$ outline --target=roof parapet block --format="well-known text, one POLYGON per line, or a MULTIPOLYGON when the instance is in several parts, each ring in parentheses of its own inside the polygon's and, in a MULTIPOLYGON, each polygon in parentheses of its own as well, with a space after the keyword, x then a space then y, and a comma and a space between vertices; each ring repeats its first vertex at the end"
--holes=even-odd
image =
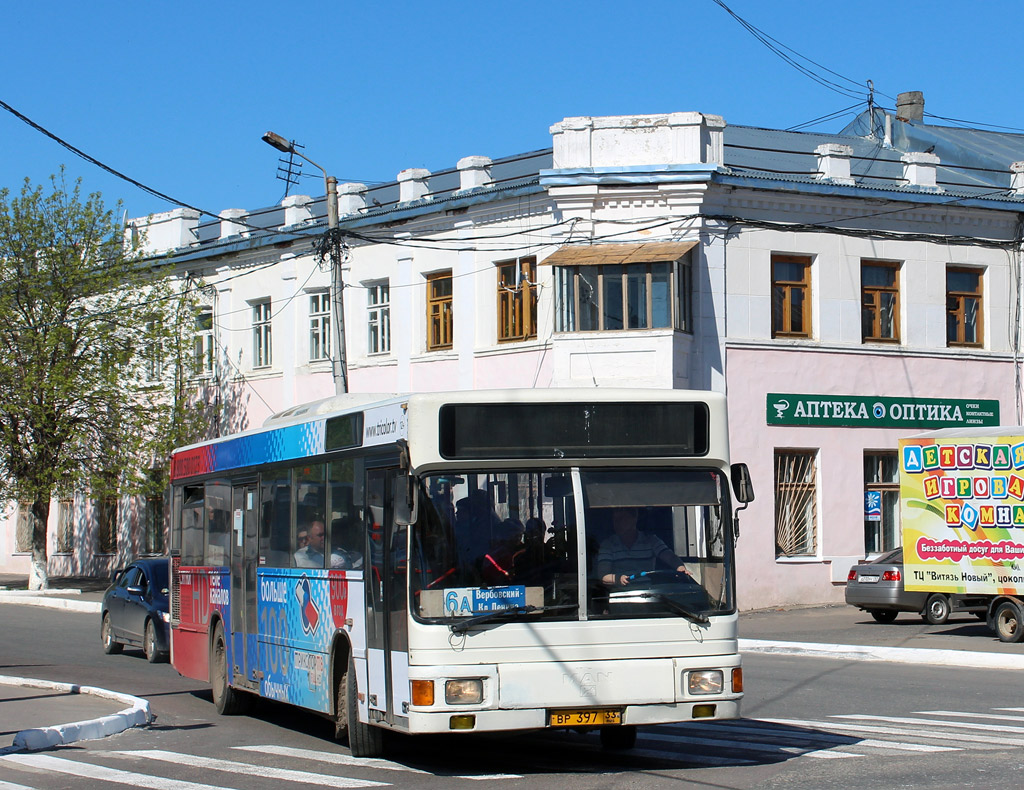
POLYGON ((1024 161, 1017 161, 1012 163, 1009 167, 1011 174, 1011 189, 1013 196, 1018 197, 1024 196, 1024 161))
POLYGON ((817 179, 822 180, 827 180, 837 184, 852 185, 856 182, 851 176, 851 167, 850 162, 853 152, 853 147, 844 144, 826 143, 815 148, 815 153, 818 157, 817 168, 817 179))
POLYGON ((936 168, 940 161, 939 157, 933 153, 909 152, 902 155, 901 160, 904 164, 904 179, 908 185, 931 191, 944 191, 937 185, 936 174, 936 168))
POLYGON ((245 235, 246 231, 246 224, 237 221, 247 216, 247 212, 243 209, 225 209, 217 215, 221 218, 220 227, 219 238, 223 239, 233 236, 245 235))
POLYGON ((457 165, 460 175, 460 187, 459 192, 464 192, 488 186, 493 183, 491 172, 492 161, 489 157, 481 156, 468 156, 459 160, 457 165))
POLYGON ((304 195, 293 195, 284 198, 281 202, 281 205, 284 209, 284 227, 288 227, 303 224, 309 222, 312 218, 312 197, 304 195))
POLYGON ((190 208, 177 208, 170 211, 152 214, 145 217, 128 220, 125 227, 126 243, 136 242, 140 244, 140 251, 144 254, 156 254, 190 246, 198 242, 198 228, 200 212, 190 208))
POLYGON ((727 122, 720 116, 691 111, 670 114, 598 117, 573 117, 564 119, 550 128, 553 139, 553 169, 634 167, 638 165, 723 164, 723 131, 727 122))
POLYGON ((337 186, 339 215, 346 215, 358 213, 366 208, 366 193, 368 188, 365 184, 356 182, 346 182, 337 186))
POLYGON ((425 198, 429 192, 427 180, 431 174, 429 170, 421 168, 409 168, 398 173, 397 178, 400 193, 399 202, 406 203, 425 198))

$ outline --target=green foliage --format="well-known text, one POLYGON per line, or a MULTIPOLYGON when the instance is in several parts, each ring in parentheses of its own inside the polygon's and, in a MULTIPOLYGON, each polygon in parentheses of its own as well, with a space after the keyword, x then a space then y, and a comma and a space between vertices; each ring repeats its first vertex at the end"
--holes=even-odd
POLYGON ((69 191, 61 175, 52 178, 52 191, 26 181, 18 198, 0 189, 0 485, 2 494, 37 503, 87 487, 95 498, 124 493, 140 493, 165 485, 164 472, 172 446, 196 440, 208 418, 188 388, 195 303, 157 267, 141 263, 137 241, 127 241, 116 210, 107 210, 99 194, 82 197, 79 181, 69 191))

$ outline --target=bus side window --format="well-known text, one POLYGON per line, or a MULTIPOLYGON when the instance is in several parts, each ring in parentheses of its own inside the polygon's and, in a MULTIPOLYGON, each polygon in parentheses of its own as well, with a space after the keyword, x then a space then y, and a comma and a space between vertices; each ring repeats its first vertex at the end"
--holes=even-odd
POLYGON ((352 458, 330 463, 328 473, 330 501, 329 505, 330 519, 329 527, 330 543, 329 567, 336 569, 358 570, 363 568, 363 555, 364 531, 361 516, 356 508, 354 500, 355 486, 355 467, 352 458))
POLYGON ((181 565, 192 566, 202 565, 204 556, 205 531, 204 514, 204 490, 201 485, 185 487, 184 492, 184 503, 182 507, 181 520, 182 537, 181 541, 181 565))
POLYGON ((270 567, 291 567, 292 561, 291 538, 292 534, 291 515, 291 471, 280 466, 264 471, 261 477, 260 519, 260 564, 270 567))

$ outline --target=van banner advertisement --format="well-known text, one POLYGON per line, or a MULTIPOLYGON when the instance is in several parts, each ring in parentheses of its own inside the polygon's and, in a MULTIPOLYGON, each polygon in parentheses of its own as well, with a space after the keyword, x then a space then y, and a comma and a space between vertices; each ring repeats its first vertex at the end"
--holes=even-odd
POLYGON ((907 590, 984 594, 1024 594, 1024 436, 935 436, 900 439, 900 492, 904 566, 904 585, 907 590))

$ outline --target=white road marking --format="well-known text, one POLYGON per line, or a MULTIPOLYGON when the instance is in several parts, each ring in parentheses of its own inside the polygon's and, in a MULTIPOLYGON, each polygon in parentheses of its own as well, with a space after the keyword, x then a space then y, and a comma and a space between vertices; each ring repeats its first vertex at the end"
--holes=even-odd
POLYGON ((640 737, 645 741, 659 741, 690 744, 715 747, 722 747, 744 751, 773 754, 785 753, 824 758, 857 757, 864 755, 835 751, 824 753, 795 746, 788 746, 754 741, 738 738, 729 739, 725 738, 711 738, 651 733, 647 733, 640 737))
POLYGON ((5 756, 2 760, 50 772, 98 780, 111 783, 128 785, 149 790, 226 790, 218 786, 152 776, 134 772, 108 768, 98 765, 68 760, 40 754, 16 754, 5 756))
POLYGON ((129 751, 112 751, 110 754, 163 761, 186 766, 245 775, 331 787, 354 788, 386 786, 387 783, 288 769, 260 766, 241 762, 159 750, 133 750, 129 751))

